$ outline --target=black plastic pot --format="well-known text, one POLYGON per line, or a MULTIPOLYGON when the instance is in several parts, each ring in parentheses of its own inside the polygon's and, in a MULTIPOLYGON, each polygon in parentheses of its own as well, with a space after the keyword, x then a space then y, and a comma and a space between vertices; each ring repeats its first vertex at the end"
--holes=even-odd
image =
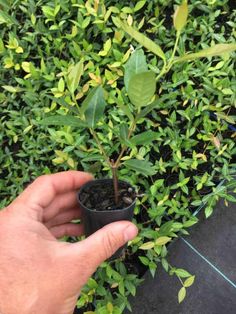
MULTIPOLYGON (((84 226, 85 235, 88 236, 92 234, 106 225, 110 223, 118 221, 125 220, 131 221, 133 217, 134 208, 135 206, 136 200, 134 199, 131 204, 124 208, 107 209, 103 210, 95 208, 89 208, 85 205, 83 200, 84 196, 89 189, 94 188, 98 186, 102 186, 102 189, 110 188, 114 185, 112 179, 99 179, 97 180, 90 181, 81 187, 78 193, 78 200, 80 207, 82 210, 82 222, 84 226)), ((126 187, 128 191, 130 187, 134 192, 134 190, 130 184, 124 181, 119 181, 119 189, 126 187)), ((125 246, 117 251, 111 258, 112 259, 118 258, 122 253, 125 247, 125 246)))

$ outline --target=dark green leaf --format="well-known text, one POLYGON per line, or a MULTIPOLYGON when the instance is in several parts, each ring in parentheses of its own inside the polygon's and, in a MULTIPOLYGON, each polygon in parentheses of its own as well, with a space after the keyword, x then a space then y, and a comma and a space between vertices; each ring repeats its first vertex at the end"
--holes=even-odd
POLYGON ((155 140, 157 139, 157 133, 150 130, 145 132, 144 132, 135 136, 130 139, 131 143, 135 144, 136 145, 147 145, 151 143, 155 140))
POLYGON ((84 101, 82 105, 82 113, 84 112, 85 119, 89 127, 93 129, 96 125, 103 115, 106 104, 106 102, 104 98, 104 95, 103 88, 100 86, 91 91, 84 101))
POLYGON ((124 164, 126 167, 138 172, 138 173, 142 173, 145 176, 150 176, 155 174, 156 172, 154 168, 152 166, 151 162, 144 160, 131 159, 126 161, 125 160, 124 164))

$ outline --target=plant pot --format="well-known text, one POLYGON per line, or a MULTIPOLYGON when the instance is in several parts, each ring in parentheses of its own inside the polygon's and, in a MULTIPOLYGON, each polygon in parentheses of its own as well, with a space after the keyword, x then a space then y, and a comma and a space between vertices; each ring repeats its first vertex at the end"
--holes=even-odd
MULTIPOLYGON (((119 204, 115 206, 114 197, 113 183, 112 179, 97 179, 99 180, 94 180, 87 183, 81 187, 78 193, 78 200, 80 207, 82 210, 82 222, 84 226, 84 230, 86 237, 92 234, 106 225, 110 223, 118 221, 125 220, 131 221, 133 217, 133 213, 136 201, 135 192, 134 188, 128 183, 124 181, 120 181, 118 182, 120 194, 119 199, 119 204), (123 200, 128 201, 131 203, 127 204, 123 200)), ((117 251, 111 258, 112 259, 117 258, 121 255, 126 245, 117 251)))

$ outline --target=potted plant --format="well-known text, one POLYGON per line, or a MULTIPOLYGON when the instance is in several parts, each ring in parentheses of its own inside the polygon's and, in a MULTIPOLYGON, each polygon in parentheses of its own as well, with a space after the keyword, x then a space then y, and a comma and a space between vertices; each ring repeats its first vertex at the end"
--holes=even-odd
POLYGON ((116 149, 115 156, 109 156, 99 139, 99 137, 96 132, 97 128, 104 128, 104 134, 109 126, 104 123, 100 123, 105 113, 106 107, 106 93, 102 86, 94 87, 88 94, 80 106, 75 99, 74 92, 79 82, 83 67, 83 61, 76 65, 70 72, 66 80, 72 98, 76 105, 76 109, 66 104, 67 109, 76 115, 56 116, 47 117, 40 123, 46 125, 66 125, 87 128, 97 145, 104 160, 112 173, 112 179, 96 180, 88 183, 79 191, 78 200, 83 211, 83 217, 86 235, 89 235, 105 225, 111 222, 123 219, 132 219, 135 200, 137 195, 134 188, 129 183, 118 180, 118 169, 123 165, 139 172, 147 176, 155 174, 155 170, 149 161, 137 159, 129 159, 124 161, 125 154, 128 149, 133 147, 139 142, 146 142, 150 136, 155 136, 152 132, 146 131, 133 137, 137 124, 154 109, 159 108, 165 98, 156 96, 156 85, 164 75, 166 75, 175 64, 204 57, 209 57, 231 52, 236 49, 236 44, 219 44, 195 53, 188 53, 182 56, 177 57, 175 56, 182 30, 187 22, 188 10, 187 2, 183 1, 181 5, 177 7, 173 18, 176 31, 176 39, 174 48, 172 53, 168 60, 161 47, 126 23, 117 18, 113 18, 114 23, 147 49, 159 57, 163 60, 163 68, 156 74, 148 63, 142 49, 137 49, 133 51, 128 61, 125 65, 124 82, 125 90, 128 96, 127 104, 118 103, 119 107, 129 119, 129 125, 122 123, 120 125, 120 131, 116 138, 114 145, 116 149), (119 146, 120 152, 116 153, 119 146))

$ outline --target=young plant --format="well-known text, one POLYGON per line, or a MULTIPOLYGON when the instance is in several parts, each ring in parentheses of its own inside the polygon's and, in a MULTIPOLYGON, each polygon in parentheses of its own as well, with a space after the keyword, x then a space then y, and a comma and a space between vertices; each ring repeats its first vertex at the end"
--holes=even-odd
MULTIPOLYGON (((194 60, 198 58, 216 56, 231 52, 236 49, 236 44, 219 44, 195 53, 187 53, 182 56, 175 56, 182 31, 187 22, 188 12, 188 8, 187 1, 184 0, 182 4, 176 8, 173 18, 173 23, 176 30, 176 38, 174 47, 171 55, 168 59, 161 47, 131 26, 117 18, 113 18, 114 23, 120 27, 140 44, 163 60, 163 66, 157 75, 151 70, 146 60, 143 50, 138 49, 134 51, 125 66, 124 84, 126 92, 132 105, 131 110, 128 104, 119 106, 123 111, 129 120, 129 128, 124 123, 120 127, 120 135, 118 139, 120 150, 116 159, 111 158, 108 154, 100 141, 96 131, 99 123, 104 114, 106 105, 105 94, 104 89, 100 85, 92 89, 80 106, 77 103, 74 94, 76 87, 80 79, 83 67, 81 62, 72 68, 66 80, 72 99, 76 105, 76 115, 56 116, 49 117, 40 122, 43 124, 67 125, 87 128, 98 145, 100 152, 112 172, 115 202, 117 205, 119 200, 118 181, 118 170, 122 163, 131 168, 143 173, 145 175, 152 175, 156 172, 149 162, 144 160, 132 159, 122 162, 122 159, 128 147, 134 147, 136 143, 132 139, 137 123, 147 115, 151 111, 159 106, 163 99, 156 96, 156 85, 163 76, 168 73, 175 64, 181 62, 194 60)), ((148 133, 146 132, 138 135, 148 139, 148 133)))

